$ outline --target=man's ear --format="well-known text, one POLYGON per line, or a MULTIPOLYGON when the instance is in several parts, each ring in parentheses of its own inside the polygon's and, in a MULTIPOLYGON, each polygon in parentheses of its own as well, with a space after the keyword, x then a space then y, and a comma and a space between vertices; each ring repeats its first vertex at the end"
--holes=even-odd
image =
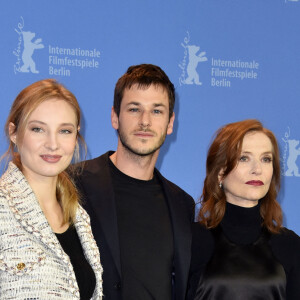
POLYGON ((112 107, 111 114, 111 119, 112 127, 116 130, 120 129, 119 128, 119 119, 114 109, 114 107, 112 107))
POLYGON ((9 136, 11 141, 16 145, 17 141, 17 138, 16 127, 11 121, 9 124, 9 136))
POLYGON ((169 123, 167 127, 167 135, 170 135, 173 131, 173 127, 175 118, 175 114, 174 111, 169 121, 169 123))

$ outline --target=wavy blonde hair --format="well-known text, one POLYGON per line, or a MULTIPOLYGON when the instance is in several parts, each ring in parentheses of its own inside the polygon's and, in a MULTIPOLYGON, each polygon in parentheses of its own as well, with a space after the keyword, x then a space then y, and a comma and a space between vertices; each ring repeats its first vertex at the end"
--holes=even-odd
MULTIPOLYGON (((16 145, 11 141, 10 136, 14 134, 18 134, 18 143, 22 143, 27 122, 32 112, 43 102, 54 98, 67 102, 73 109, 75 113, 77 122, 77 127, 80 128, 81 117, 80 108, 76 98, 68 89, 54 79, 44 79, 36 82, 23 89, 18 95, 13 103, 5 125, 5 132, 9 145, 7 150, 4 154, 1 159, 12 160, 18 168, 22 171, 22 164, 19 153, 16 150, 16 145), (14 124, 13 130, 10 124, 14 124)), ((71 178, 67 172, 63 171, 58 176, 56 191, 57 198, 63 210, 64 219, 64 223, 74 223, 76 212, 79 201, 79 196, 76 188, 71 178)), ((77 133, 76 142, 73 159, 75 163, 80 160, 80 153, 82 149, 86 154, 86 146, 83 138, 78 131, 77 133)), ((69 169, 72 174, 72 167, 70 165, 69 169)))

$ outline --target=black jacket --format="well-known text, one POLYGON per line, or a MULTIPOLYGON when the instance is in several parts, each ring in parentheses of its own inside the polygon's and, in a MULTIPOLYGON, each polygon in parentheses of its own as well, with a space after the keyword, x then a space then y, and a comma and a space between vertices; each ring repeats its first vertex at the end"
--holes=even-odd
MULTIPOLYGON (((120 253, 116 209, 114 198, 114 194, 111 176, 109 168, 109 156, 114 152, 108 152, 103 155, 94 159, 85 162, 83 172, 76 179, 76 183, 83 199, 83 206, 89 214, 91 219, 91 224, 94 236, 99 248, 101 261, 103 268, 103 291, 105 299, 114 300, 121 300, 121 270, 120 253)), ((155 172, 161 183, 167 200, 173 232, 174 246, 174 256, 173 267, 175 274, 173 293, 176 300, 184 300, 187 286, 190 261, 191 237, 191 224, 194 219, 194 202, 191 196, 190 196, 177 186, 164 178, 156 168, 155 172)))

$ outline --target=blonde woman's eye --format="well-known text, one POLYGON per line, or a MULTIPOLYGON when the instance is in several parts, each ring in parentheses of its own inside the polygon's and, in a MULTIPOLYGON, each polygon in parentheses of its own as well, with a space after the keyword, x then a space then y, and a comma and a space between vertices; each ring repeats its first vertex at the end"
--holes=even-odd
POLYGON ((71 134, 72 132, 72 130, 67 129, 63 129, 62 128, 61 133, 66 134, 71 134))
POLYGON ((39 127, 35 127, 31 128, 31 131, 39 133, 39 132, 43 132, 43 129, 39 127))

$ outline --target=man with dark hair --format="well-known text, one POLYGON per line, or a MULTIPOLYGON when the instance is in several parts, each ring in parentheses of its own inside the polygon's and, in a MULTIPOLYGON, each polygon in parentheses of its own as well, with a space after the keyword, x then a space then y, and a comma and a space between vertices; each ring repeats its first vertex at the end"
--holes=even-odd
POLYGON ((181 300, 185 298, 190 260, 191 233, 190 226, 194 218, 194 200, 177 186, 163 177, 155 167, 160 148, 168 135, 172 133, 175 115, 173 111, 175 99, 174 86, 161 68, 148 64, 129 67, 127 71, 118 81, 115 88, 114 103, 111 114, 112 127, 118 131, 118 146, 115 152, 110 151, 99 157, 85 163, 83 172, 78 179, 78 186, 82 193, 84 206, 90 216, 94 236, 100 250, 101 262, 103 266, 103 285, 105 298, 109 300, 169 300, 173 299, 181 300))

